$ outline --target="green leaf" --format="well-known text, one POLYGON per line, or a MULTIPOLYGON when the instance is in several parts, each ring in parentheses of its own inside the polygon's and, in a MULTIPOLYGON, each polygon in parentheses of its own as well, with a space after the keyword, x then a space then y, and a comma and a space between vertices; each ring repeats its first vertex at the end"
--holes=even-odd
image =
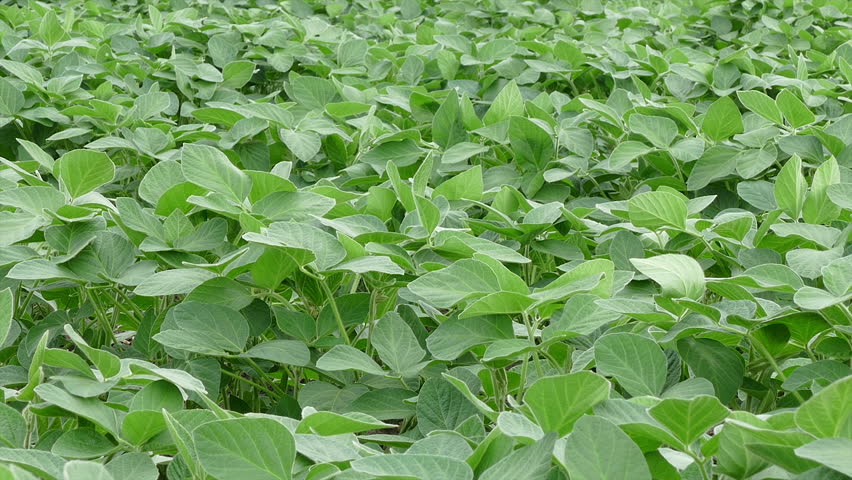
POLYGON ((11 83, 5 79, 0 79, 0 115, 7 116, 12 116, 16 114, 24 107, 25 101, 24 95, 11 83))
POLYGON ((729 97, 721 97, 712 104, 704 115, 704 119, 701 126, 703 133, 713 140, 719 142, 727 139, 736 134, 743 133, 744 129, 742 120, 742 116, 734 101, 729 97))
POLYGON ((13 319, 14 311, 16 306, 15 299, 10 288, 0 290, 0 348, 4 345, 10 334, 13 324, 13 319))
POLYGON ((470 296, 476 295, 481 296, 501 290, 498 280, 491 268, 481 261, 470 259, 460 260, 445 268, 422 276, 409 283, 408 288, 412 293, 424 299, 434 306, 441 308, 447 308, 470 296))
POLYGON ((122 415, 120 411, 109 407, 95 398, 83 398, 75 396, 52 384, 42 384, 35 387, 35 392, 43 400, 91 421, 116 437, 119 433, 119 426, 122 415))
POLYGON ((677 125, 674 121, 666 117, 654 116, 650 116, 636 113, 630 116, 628 123, 630 130, 645 137, 656 147, 662 149, 669 147, 676 136, 678 132, 677 125))
POLYGON ((533 121, 523 117, 512 116, 509 123, 509 139, 516 160, 522 169, 543 169, 550 161, 555 160, 555 150, 552 136, 533 121))
POLYGON ((391 454, 365 457, 352 461, 352 469, 357 472, 362 472, 372 478, 380 477, 413 478, 421 479, 432 478, 440 478, 444 480, 472 480, 474 476, 472 469, 464 461, 444 456, 415 454, 391 454))
POLYGON ((321 110, 328 104, 333 102, 338 97, 337 91, 331 82, 322 78, 310 76, 300 76, 291 81, 290 89, 293 98, 298 102, 310 109, 321 110))
POLYGON ((416 415, 419 430, 424 434, 436 430, 454 430, 470 417, 479 413, 478 409, 464 397, 462 393, 449 382, 440 378, 429 378, 420 389, 416 407, 416 415))
POLYGON ((65 464, 63 471, 64 480, 114 480, 114 478, 102 464, 92 461, 73 460, 65 464))
POLYGON ((246 319, 238 312, 227 307, 195 302, 184 302, 170 309, 160 332, 152 337, 158 342, 168 347, 204 354, 218 356, 223 356, 231 352, 242 352, 249 335, 249 328, 246 319))
POLYGON ((42 477, 54 480, 63 480, 63 469, 66 461, 60 457, 56 455, 46 451, 35 449, 24 449, 0 448, 0 465, 7 464, 12 464, 17 465, 42 477))
POLYGON ((426 353, 421 347, 416 337, 406 322, 396 312, 389 312, 383 316, 373 328, 371 342, 384 363, 401 376, 405 377, 415 375, 422 367, 420 363, 426 353))
POLYGON ((324 412, 315 412, 308 415, 302 420, 296 428, 295 433, 300 434, 309 432, 324 436, 340 435, 348 433, 357 433, 372 430, 392 427, 392 425, 379 421, 372 417, 363 413, 353 412, 342 414, 322 411, 324 412))
POLYGON ((191 268, 168 270, 156 273, 142 281, 134 290, 135 295, 147 296, 151 297, 169 295, 187 294, 206 281, 216 277, 216 275, 206 270, 191 268))
POLYGON ((479 477, 480 480, 512 480, 522 478, 526 480, 543 480, 547 478, 549 471, 556 438, 556 434, 550 434, 529 445, 516 449, 483 472, 479 477))
POLYGON ((616 333, 602 336, 595 342, 594 353, 597 369, 602 375, 615 377, 623 388, 633 396, 647 395, 658 396, 662 391, 666 381, 667 363, 665 355, 660 347, 653 340, 643 336, 627 333, 616 333))
POLYGON ((241 355, 247 357, 258 358, 286 365, 303 366, 307 366, 310 362, 310 352, 305 344, 296 340, 271 340, 256 345, 241 355))
POLYGON ((298 131, 286 129, 281 129, 281 135, 282 139, 289 150, 301 161, 307 162, 314 158, 319 151, 322 145, 320 137, 316 133, 308 131, 298 131))
POLYGON ((361 371, 375 375, 383 376, 385 373, 380 366, 365 353, 353 347, 346 345, 336 345, 316 361, 317 368, 327 371, 335 371, 356 370, 361 371))
POLYGON ((483 117, 482 120, 485 125, 491 125, 508 119, 512 116, 522 115, 524 111, 524 103, 519 88, 514 80, 510 80, 502 89, 492 102, 488 110, 483 117))
POLYGON ((722 422, 730 412, 722 405, 717 397, 704 395, 700 395, 689 399, 671 398, 665 399, 648 410, 649 414, 666 427, 686 446, 691 444, 714 426, 722 422))
POLYGON ((270 194, 256 202, 252 209, 253 213, 262 216, 271 221, 305 221, 310 219, 314 216, 322 216, 329 212, 335 205, 335 201, 331 198, 311 192, 294 192, 278 191, 270 194))
POLYGON ((251 242, 255 242, 267 245, 285 247, 309 251, 314 254, 316 267, 321 271, 328 270, 342 261, 347 256, 346 251, 336 238, 323 230, 308 224, 292 222, 274 222, 262 234, 252 233, 246 233, 243 238, 251 242))
POLYGON ((466 351, 478 345, 486 344, 493 341, 514 338, 514 334, 509 316, 490 316, 464 319, 456 317, 448 319, 439 325, 429 336, 426 341, 428 350, 436 360, 453 360, 466 351))
POLYGON ((836 160, 832 157, 819 166, 814 173, 811 186, 803 205, 802 214, 805 221, 812 224, 826 224, 836 219, 841 214, 841 208, 829 199, 828 188, 832 185, 839 184, 841 179, 840 174, 839 167, 836 160))
POLYGON ((294 437, 284 425, 270 418, 237 418, 210 422, 200 425, 191 433, 201 466, 209 474, 218 478, 238 478, 246 480, 291 480, 295 456, 295 444, 294 437))
POLYGON ((251 189, 251 181, 250 177, 233 165, 225 154, 215 148, 206 145, 188 144, 181 148, 181 167, 184 177, 189 181, 208 190, 225 195, 233 201, 239 203, 248 196, 251 189))
POLYGON ((830 438, 828 439, 820 439, 795 449, 796 455, 818 462, 836 471, 848 476, 852 476, 852 461, 849 454, 852 449, 852 439, 846 438, 830 438))
POLYGON ((640 272, 661 285, 663 294, 672 297, 686 297, 699 300, 705 291, 705 281, 703 269, 699 263, 691 257, 679 254, 664 254, 645 259, 634 258, 630 260, 634 267, 640 272))
POLYGON ((776 98, 776 104, 779 110, 783 113, 784 117, 793 128, 797 128, 815 122, 815 116, 799 98, 788 89, 785 89, 780 92, 776 98))
POLYGON ((524 401, 532 417, 545 432, 555 431, 561 436, 571 432, 575 422, 593 407, 609 397, 610 384, 603 377, 587 371, 582 371, 565 375, 540 378, 529 386, 524 397, 524 401))
POLYGON ((774 197, 778 206, 788 215, 795 220, 799 218, 804 205, 808 186, 801 170, 801 160, 797 155, 793 155, 784 165, 779 172, 775 180, 774 189, 774 197))
POLYGON ((744 106, 753 112, 779 125, 783 125, 783 120, 781 111, 778 107, 773 99, 760 91, 748 90, 750 91, 737 91, 737 96, 744 106))
POLYGON ((690 338, 685 338, 678 341, 677 349, 683 359, 694 373, 695 377, 704 377, 713 384, 717 396, 725 405, 733 399, 743 381, 745 370, 743 358, 738 354, 716 340, 705 338, 694 339, 690 338))
POLYGON ((11 448, 23 448, 27 433, 27 424, 22 414, 12 407, 5 404, 0 404, 0 446, 11 448))
POLYGON ((664 191, 653 191, 642 193, 633 197, 627 202, 630 221, 636 226, 654 230, 664 227, 669 227, 681 230, 685 229, 686 219, 688 212, 685 200, 680 196, 664 191))
POLYGON ((852 394, 852 375, 835 382, 820 391, 800 406, 796 412, 795 416, 796 426, 818 438, 844 437, 848 439, 852 438, 852 404, 848 400, 852 394))
POLYGON ((461 142, 467 141, 468 137, 462 118, 457 94, 453 91, 451 91, 436 112, 432 124, 432 140, 445 150, 461 142))
POLYGON ((596 416, 584 416, 576 422, 573 432, 567 437, 563 462, 572 480, 648 480, 652 478, 649 469, 642 452, 633 440, 617 426, 606 419, 596 416))
POLYGON ((704 152, 700 158, 696 161, 687 181, 687 189, 691 191, 702 189, 714 181, 721 179, 730 175, 735 171, 739 157, 738 156, 739 150, 723 145, 715 145, 704 152))
POLYGON ((482 197, 484 186, 483 187, 482 170, 481 165, 477 165, 443 182, 435 188, 432 194, 432 198, 436 198, 442 196, 451 201, 464 199, 480 201, 482 197))
POLYGON ((77 198, 94 190, 99 187, 112 181, 115 175, 115 166, 106 153, 79 149, 65 153, 58 159, 54 167, 54 171, 58 176, 63 186, 72 198, 77 198))

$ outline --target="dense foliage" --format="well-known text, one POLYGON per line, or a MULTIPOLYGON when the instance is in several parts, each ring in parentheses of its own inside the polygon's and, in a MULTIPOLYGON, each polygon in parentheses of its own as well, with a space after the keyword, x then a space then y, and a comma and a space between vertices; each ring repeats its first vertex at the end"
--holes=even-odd
POLYGON ((0 391, 0 479, 111 480, 204 479, 643 480, 777 479, 830 480, 852 477, 852 247, 852 5, 846 0, 646 1, 384 0, 22 1, 0 4, 0 391))

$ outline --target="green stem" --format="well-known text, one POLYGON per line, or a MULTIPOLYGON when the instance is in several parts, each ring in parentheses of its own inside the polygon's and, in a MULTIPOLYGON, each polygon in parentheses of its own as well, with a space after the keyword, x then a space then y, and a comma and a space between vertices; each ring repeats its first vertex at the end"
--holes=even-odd
POLYGON ((277 398, 278 396, 276 393, 265 387, 251 380, 231 372, 225 369, 220 370, 227 376, 241 381, 253 387, 265 392, 270 395, 277 398))
POLYGON ((105 311, 96 295, 91 295, 90 298, 91 299, 96 312, 96 317, 105 333, 107 339, 111 341, 113 345, 119 345, 113 331, 112 325, 107 318, 105 311))
POLYGON ((252 358, 248 357, 239 357, 247 362, 272 388, 280 396, 285 396, 286 394, 274 381, 252 358))
POLYGON ((341 336, 347 345, 351 345, 351 342, 346 331, 341 314, 335 300, 333 293, 322 276, 313 274, 303 268, 302 271, 311 277, 317 280, 323 291, 331 307, 341 336))
MULTIPOLYGON (((787 378, 773 356, 771 354, 765 347, 750 334, 748 334, 749 341, 755 348, 773 368, 782 382, 786 382, 787 378)), ((792 394, 800 403, 804 403, 805 400, 798 391, 793 390, 792 394)))

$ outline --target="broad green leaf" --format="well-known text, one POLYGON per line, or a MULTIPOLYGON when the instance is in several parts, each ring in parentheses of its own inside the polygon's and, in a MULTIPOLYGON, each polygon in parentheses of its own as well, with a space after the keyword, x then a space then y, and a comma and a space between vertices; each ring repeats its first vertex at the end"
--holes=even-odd
POLYGON ((801 171, 801 160, 798 156, 794 155, 787 161, 779 172, 775 180, 774 191, 774 195, 777 205, 788 215, 795 220, 799 218, 806 199, 807 187, 807 183, 801 171))
POLYGON ((159 473, 154 463, 149 456, 143 453, 135 452, 120 454, 106 464, 106 468, 114 478, 120 479, 149 480, 157 480, 159 473))
MULTIPOLYGON (((16 465, 22 467, 25 471, 29 471, 33 472, 41 477, 53 480, 63 480, 63 469, 66 462, 63 458, 44 450, 15 448, 0 448, 0 466, 4 465, 16 465)), ((14 480, 18 479, 13 477, 14 480)))
POLYGON ((16 305, 14 296, 9 288, 0 291, 0 346, 4 345, 12 329, 13 323, 13 317, 16 305))
POLYGON ((0 444, 4 448, 23 448, 25 442, 27 431, 27 424, 22 414, 12 407, 5 404, 0 404, 0 444))
POLYGON ((454 430, 470 417, 479 413, 478 409, 471 403, 464 396, 459 390, 446 380, 439 378, 430 378, 422 386, 419 393, 416 408, 416 416, 420 431, 425 434, 434 430, 454 430))
POLYGON ((416 454, 391 454, 365 457, 352 461, 353 470, 367 474, 371 478, 391 477, 424 479, 431 478, 439 478, 447 480, 472 480, 474 476, 473 470, 464 461, 444 456, 416 454))
POLYGON ((341 244, 335 237, 323 230, 307 224, 292 222, 275 222, 268 227, 264 233, 248 233, 243 236, 246 240, 272 246, 290 247, 295 249, 306 250, 312 253, 315 258, 314 262, 320 271, 328 270, 346 257, 346 251, 341 244))
POLYGON ((566 439, 563 462, 572 479, 581 480, 648 480, 652 478, 648 466, 642 452, 633 440, 617 426, 602 417, 585 415, 577 421, 572 432, 566 439))
POLYGON ((492 102, 488 110, 483 117, 482 120, 485 125, 489 125, 509 119, 512 116, 522 115, 524 111, 524 103, 519 88, 514 80, 510 80, 502 89, 492 102))
POLYGON ((123 415, 121 411, 111 408, 96 398, 83 398, 72 395, 53 384, 42 384, 35 387, 36 394, 43 400, 72 413, 90 420, 113 435, 118 436, 120 422, 123 415))
POLYGON ((852 439, 852 403, 847 401, 852 393, 852 376, 848 376, 843 379, 835 382, 820 391, 800 406, 796 412, 795 416, 796 426, 818 438, 826 438, 839 437, 852 439))
POLYGON ((543 480, 547 477, 550 470, 551 459, 556 441, 556 435, 551 433, 531 444, 515 450, 483 472, 479 478, 483 480, 509 480, 521 478, 529 480, 543 480))
POLYGON ((543 169, 550 161, 554 160, 555 150, 552 136, 533 121, 523 117, 512 116, 509 123, 509 139, 516 160, 522 169, 543 169))
POLYGON ((233 165, 226 155, 214 147, 196 144, 186 144, 181 150, 181 167, 184 177, 189 181, 208 190, 225 195, 231 200, 238 203, 247 197, 251 189, 251 181, 250 177, 233 165))
POLYGON ((744 130, 741 113, 734 102, 730 97, 721 97, 712 104, 705 114, 701 127, 704 134, 714 141, 723 141, 738 133, 742 133, 744 130))
POLYGON ((256 345, 241 355, 243 356, 262 359, 286 365, 307 366, 310 362, 310 352, 305 344, 296 340, 271 340, 256 345))
POLYGON ((482 170, 481 166, 477 165, 443 182, 435 188, 432 195, 433 199, 439 196, 444 196, 447 200, 481 200, 483 192, 482 170))
POLYGON ((319 435, 326 436, 339 435, 349 433, 357 433, 372 430, 391 427, 392 425, 379 421, 368 415, 356 412, 351 412, 343 414, 339 414, 331 412, 315 412, 305 416, 296 428, 295 433, 306 433, 310 432, 319 435))
POLYGON ((65 464, 63 470, 64 480, 114 480, 114 478, 106 468, 100 463, 92 461, 73 460, 65 464))
POLYGON ((206 270, 191 268, 181 269, 168 270, 156 273, 144 280, 134 289, 134 293, 138 295, 151 297, 155 296, 187 294, 206 281, 216 277, 216 275, 206 270))
POLYGON ((663 191, 644 192, 628 200, 628 211, 631 223, 638 227, 642 227, 654 230, 664 227, 669 227, 681 230, 685 229, 687 213, 687 205, 683 198, 675 194, 663 191))
POLYGON ((427 347, 434 358, 442 360, 453 360, 469 349, 476 346, 489 343, 493 341, 514 338, 510 317, 493 315, 484 317, 463 319, 457 317, 451 318, 440 324, 429 336, 426 341, 427 347))
POLYGON ((678 351, 696 377, 703 377, 710 381, 715 389, 716 395, 725 405, 733 399, 743 381, 745 369, 743 358, 734 351, 717 341, 709 338, 685 338, 678 341, 677 346, 678 351))
POLYGON ((669 398, 662 401, 648 410, 649 414, 666 427, 685 445, 689 445, 713 427, 724 420, 730 412, 720 403, 719 399, 713 396, 701 395, 689 399, 669 398))
POLYGON ((291 480, 295 456, 295 444, 294 437, 284 425, 270 418, 237 418, 210 422, 200 425, 191 433, 201 466, 209 474, 217 478, 238 478, 248 480, 291 480))
POLYGON ((529 386, 524 397, 524 401, 532 417, 545 432, 556 431, 560 436, 571 432, 575 422, 593 407, 609 397, 610 384, 603 377, 587 371, 583 371, 565 375, 540 378, 529 386))
POLYGON ((667 361, 662 349, 652 340, 643 336, 627 333, 616 333, 602 336, 595 343, 594 350, 595 362, 599 373, 608 376, 613 376, 624 389, 633 396, 649 395, 659 396, 666 381, 667 361))
POLYGON ((412 330, 396 312, 390 312, 383 316, 373 328, 372 332, 371 343, 378 353, 383 362, 395 372, 402 376, 410 376, 416 373, 423 366, 418 364, 424 357, 426 352, 422 349, 412 330))
POLYGON ((784 117, 792 127, 797 128, 814 122, 815 116, 799 98, 788 89, 785 89, 780 92, 776 98, 776 104, 779 110, 783 113, 784 117))
POLYGON ((12 116, 18 113, 23 107, 25 103, 24 95, 11 83, 5 79, 0 79, 0 115, 7 116, 12 116))
POLYGON ((650 141, 656 147, 662 149, 669 147, 674 139, 677 135, 678 131, 676 123, 667 117, 651 116, 640 114, 634 114, 630 116, 628 123, 631 131, 641 135, 650 141))
POLYGON ((779 125, 783 124, 783 120, 781 111, 774 100, 765 94, 761 92, 753 90, 747 91, 737 91, 737 96, 744 106, 753 112, 779 125))
POLYGON ((852 439, 846 438, 832 438, 828 439, 820 439, 800 447, 795 450, 796 455, 818 462, 836 471, 848 476, 852 476, 852 461, 849 454, 852 449, 852 439))
POLYGON ((249 328, 246 319, 238 312, 227 307, 190 301, 178 305, 170 309, 160 332, 153 337, 156 341, 168 347, 204 354, 218 356, 223 356, 230 352, 242 352, 249 335, 249 328))
POLYGON ((66 153, 57 160, 54 169, 65 189, 72 198, 77 198, 94 190, 99 187, 112 181, 115 175, 115 166, 107 154, 95 151, 78 149, 66 153))
POLYGON ((629 260, 637 270, 661 285, 663 295, 675 297, 686 297, 699 300, 705 291, 705 279, 703 270, 700 264, 694 259, 685 255, 677 254, 665 254, 645 259, 634 258, 629 260))
POLYGON ((281 136, 285 144, 298 159, 304 162, 308 162, 320 151, 321 145, 321 138, 316 133, 307 131, 298 131, 286 129, 281 129, 281 136))
POLYGON ((807 223, 816 224, 826 224, 837 218, 841 212, 841 208, 829 199, 828 189, 831 185, 840 184, 840 172, 837 162, 834 158, 830 158, 817 168, 813 176, 811 184, 811 188, 806 197, 803 205, 802 216, 807 223))
POLYGON ((295 100, 310 109, 322 110, 327 104, 332 102, 336 99, 338 95, 333 83, 325 79, 317 77, 304 75, 294 79, 290 86, 290 91, 295 100))
POLYGON ((481 261, 470 259, 460 260, 445 268, 419 277, 408 285, 409 290, 429 303, 440 308, 447 308, 470 296, 481 296, 501 290, 498 280, 491 268, 481 261))
POLYGON ((319 359, 316 363, 317 368, 328 371, 357 370, 372 374, 381 376, 385 374, 381 367, 365 353, 357 349, 347 345, 335 345, 319 359))

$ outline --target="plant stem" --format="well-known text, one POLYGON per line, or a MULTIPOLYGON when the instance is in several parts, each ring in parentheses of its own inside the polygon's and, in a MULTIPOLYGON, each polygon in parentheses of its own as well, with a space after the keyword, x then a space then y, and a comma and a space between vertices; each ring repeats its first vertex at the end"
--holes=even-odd
MULTIPOLYGON (((778 364, 775 359, 767 349, 749 333, 748 336, 750 342, 772 367, 775 371, 783 383, 787 378, 778 364)), ((804 399, 799 392, 794 390, 792 394, 800 403, 804 403, 804 399)))
POLYGON ((251 380, 231 372, 226 369, 221 369, 222 373, 232 378, 234 378, 265 392, 271 396, 278 398, 277 394, 269 389, 251 380))

